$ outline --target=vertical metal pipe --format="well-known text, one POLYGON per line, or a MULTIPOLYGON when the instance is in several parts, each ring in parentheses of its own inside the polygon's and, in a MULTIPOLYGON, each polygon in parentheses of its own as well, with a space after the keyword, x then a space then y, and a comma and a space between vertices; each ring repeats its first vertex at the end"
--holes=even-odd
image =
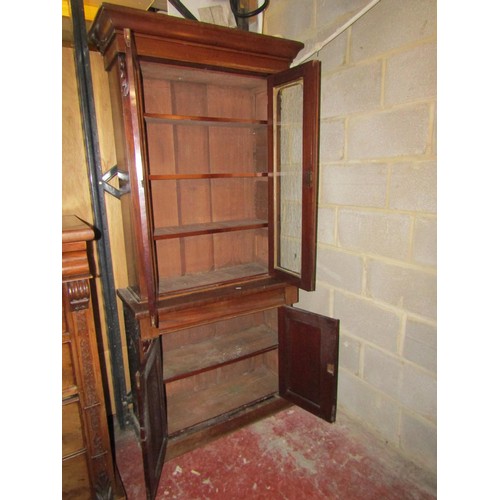
POLYGON ((87 163, 94 221, 94 225, 99 233, 96 243, 97 247, 99 271, 102 283, 103 306, 105 314, 105 321, 110 352, 111 370, 117 421, 122 428, 125 424, 125 404, 127 398, 121 340, 114 278, 112 266, 104 191, 101 181, 102 175, 99 143, 88 46, 83 4, 83 0, 70 0, 73 28, 75 63, 87 163))
MULTIPOLYGON (((248 18, 240 17, 236 17, 236 21, 238 28, 248 32, 249 29, 249 23, 248 18)), ((249 4, 248 0, 240 0, 237 2, 238 6, 238 11, 243 12, 250 11, 248 3, 249 4)))

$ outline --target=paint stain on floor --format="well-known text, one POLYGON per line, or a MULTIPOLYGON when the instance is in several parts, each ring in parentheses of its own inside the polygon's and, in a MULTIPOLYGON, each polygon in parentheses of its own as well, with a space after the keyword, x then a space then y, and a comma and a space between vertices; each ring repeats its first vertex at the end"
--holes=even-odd
MULTIPOLYGON (((435 478, 403 459, 393 451, 362 430, 345 415, 339 414, 335 425, 324 422, 295 406, 165 463, 157 492, 157 498, 185 500, 211 499, 238 500, 258 499, 314 500, 318 499, 367 500, 435 500, 435 478)), ((126 447, 121 446, 117 459, 129 500, 145 500, 144 486, 137 462, 141 456, 135 441, 126 447)))

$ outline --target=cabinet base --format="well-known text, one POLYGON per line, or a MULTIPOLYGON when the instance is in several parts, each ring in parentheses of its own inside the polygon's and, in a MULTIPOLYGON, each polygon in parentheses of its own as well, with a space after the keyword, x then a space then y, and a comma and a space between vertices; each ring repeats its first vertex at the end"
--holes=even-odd
POLYGON ((264 418, 272 415, 293 405, 289 402, 276 395, 249 407, 245 408, 229 418, 227 416, 223 416, 208 422, 203 426, 198 426, 169 438, 167 448, 166 459, 167 461, 208 443, 224 435, 264 418))

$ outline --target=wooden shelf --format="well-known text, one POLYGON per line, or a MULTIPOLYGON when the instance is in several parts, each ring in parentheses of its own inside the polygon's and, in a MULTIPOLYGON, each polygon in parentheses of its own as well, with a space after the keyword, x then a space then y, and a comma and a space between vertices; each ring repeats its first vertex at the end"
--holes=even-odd
POLYGON ((153 181, 170 180, 184 180, 207 179, 253 178, 268 177, 268 172, 240 172, 238 173, 204 173, 182 174, 153 174, 148 176, 148 179, 153 181))
POLYGON ((154 233, 154 238, 155 240, 187 237, 192 236, 212 234, 226 232, 264 228, 268 227, 268 221, 266 220, 254 219, 256 220, 243 220, 210 222, 199 224, 195 224, 157 228, 154 233))
POLYGON ((168 423, 169 435, 241 407, 249 405, 275 393, 278 391, 278 378, 275 372, 265 367, 243 374, 226 383, 214 385, 208 388, 197 391, 185 391, 181 393, 169 395, 167 386, 168 410, 168 423))
POLYGON ((278 342, 278 337, 276 332, 266 325, 260 325, 245 330, 213 337, 194 344, 187 344, 175 349, 168 350, 164 355, 163 364, 164 379, 166 382, 175 380, 199 373, 223 365, 277 348, 278 342))
POLYGON ((159 284, 159 295, 166 294, 176 291, 192 289, 196 288, 246 279, 253 276, 264 275, 268 273, 268 268, 263 265, 256 263, 250 263, 237 266, 233 266, 202 273, 198 273, 168 278, 161 278, 159 284))
POLYGON ((174 124, 179 125, 198 125, 220 126, 243 127, 247 127, 264 126, 268 124, 267 120, 261 120, 237 118, 226 118, 202 116, 191 116, 170 114, 152 113, 144 113, 145 122, 174 124))

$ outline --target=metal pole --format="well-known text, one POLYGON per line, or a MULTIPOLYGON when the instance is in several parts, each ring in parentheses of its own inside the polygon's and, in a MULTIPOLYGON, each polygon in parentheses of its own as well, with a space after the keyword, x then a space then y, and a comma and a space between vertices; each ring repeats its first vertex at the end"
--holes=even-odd
POLYGON ((103 305, 105 313, 105 321, 110 352, 111 370, 117 419, 121 428, 125 427, 125 419, 124 412, 127 398, 120 331, 118 316, 116 293, 112 266, 104 191, 101 181, 102 177, 100 153, 89 54, 83 4, 83 0, 70 0, 73 28, 75 63, 84 138, 95 228, 100 232, 96 241, 98 256, 98 262, 102 284, 103 305))

